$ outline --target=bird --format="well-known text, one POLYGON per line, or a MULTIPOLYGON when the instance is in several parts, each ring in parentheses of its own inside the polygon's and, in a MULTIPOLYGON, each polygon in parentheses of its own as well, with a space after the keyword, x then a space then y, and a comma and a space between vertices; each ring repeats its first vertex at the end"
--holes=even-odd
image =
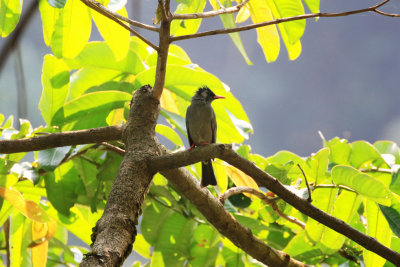
MULTIPOLYGON (((215 99, 223 99, 226 97, 215 95, 206 85, 198 89, 192 98, 191 103, 187 109, 186 114, 186 124, 188 139, 190 145, 189 152, 196 146, 201 146, 217 142, 216 141, 217 127, 216 116, 211 104, 215 99)), ((204 187, 217 184, 213 168, 211 159, 202 162, 202 173, 201 186, 204 187)))

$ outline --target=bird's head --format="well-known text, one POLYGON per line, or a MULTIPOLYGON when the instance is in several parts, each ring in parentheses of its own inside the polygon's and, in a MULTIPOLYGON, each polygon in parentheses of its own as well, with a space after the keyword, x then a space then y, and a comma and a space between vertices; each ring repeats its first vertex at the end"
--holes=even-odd
POLYGON ((207 102, 211 102, 216 99, 223 99, 226 97, 216 95, 206 86, 202 86, 204 87, 199 88, 192 99, 195 100, 201 100, 207 102))

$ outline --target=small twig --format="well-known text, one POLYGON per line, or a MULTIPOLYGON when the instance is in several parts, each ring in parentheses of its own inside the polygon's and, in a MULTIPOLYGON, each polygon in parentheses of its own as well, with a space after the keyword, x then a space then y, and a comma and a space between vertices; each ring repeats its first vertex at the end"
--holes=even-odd
POLYGON ((308 192, 309 197, 308 195, 307 201, 311 203, 312 202, 311 193, 311 189, 310 189, 308 181, 304 171, 298 163, 297 165, 298 167, 301 171, 304 177, 308 192))
POLYGON ((192 34, 188 35, 176 36, 171 37, 171 42, 190 39, 214 35, 225 34, 244 31, 266 26, 279 24, 285 22, 306 19, 318 17, 334 17, 347 16, 361 13, 370 12, 374 12, 380 14, 377 9, 382 6, 389 2, 391 0, 386 0, 376 5, 362 9, 354 10, 345 12, 335 13, 321 13, 305 14, 291 17, 281 18, 264 22, 249 25, 238 27, 226 29, 220 29, 192 34))
POLYGON ((108 9, 101 4, 93 0, 80 0, 89 7, 103 15, 114 21, 129 31, 136 36, 155 50, 158 51, 158 47, 150 41, 133 29, 131 28, 114 15, 115 12, 113 12, 108 9))
POLYGON ((10 218, 7 218, 7 219, 4 224, 3 227, 4 232, 5 236, 5 240, 6 258, 6 266, 9 267, 10 267, 11 260, 10 245, 10 218))
POLYGON ((279 216, 289 221, 298 225, 302 228, 304 229, 306 224, 293 217, 287 215, 282 212, 279 208, 275 201, 275 199, 271 199, 269 198, 263 193, 250 187, 233 187, 224 192, 223 194, 219 196, 219 200, 223 205, 225 201, 225 200, 231 196, 237 194, 244 193, 248 193, 252 194, 256 196, 265 202, 266 204, 271 205, 275 213, 279 216))
POLYGON ((400 14, 394 14, 396 13, 390 14, 392 13, 386 13, 376 9, 376 10, 373 11, 381 15, 392 17, 400 17, 400 14))
POLYGON ((359 171, 364 172, 379 172, 392 174, 394 172, 390 169, 378 168, 371 168, 369 169, 365 168, 361 168, 363 169, 359 169, 359 171))
POLYGON ((134 26, 148 30, 155 32, 159 32, 159 28, 149 25, 136 21, 133 20, 123 16, 111 10, 94 0, 80 0, 84 3, 90 7, 92 7, 88 5, 93 5, 98 7, 102 11, 97 10, 95 10, 104 15, 106 15, 102 12, 107 13, 118 19, 126 22, 134 26))
POLYGON ((250 0, 246 0, 242 2, 242 3, 232 7, 226 8, 222 6, 221 9, 217 10, 200 13, 184 14, 174 14, 172 15, 172 19, 192 19, 205 18, 209 18, 223 14, 228 14, 237 12, 250 0))
POLYGON ((338 188, 346 190, 352 192, 356 193, 355 191, 350 188, 346 186, 341 185, 329 184, 318 184, 320 185, 315 185, 314 184, 313 189, 320 188, 338 188))
POLYGON ((108 150, 116 153, 122 156, 124 156, 126 151, 123 149, 106 142, 102 142, 101 145, 105 146, 107 149, 108 150))

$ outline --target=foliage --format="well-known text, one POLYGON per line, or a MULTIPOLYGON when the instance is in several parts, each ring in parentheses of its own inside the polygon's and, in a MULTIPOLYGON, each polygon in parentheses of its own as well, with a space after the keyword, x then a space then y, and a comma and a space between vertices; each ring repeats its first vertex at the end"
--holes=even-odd
MULTIPOLYGON (((28 121, 22 120, 20 130, 14 128, 13 117, 6 119, 0 114, 0 139, 15 139, 63 131, 85 129, 123 123, 126 119, 132 92, 144 85, 154 83, 157 53, 136 37, 130 37, 127 31, 88 8, 78 0, 41 0, 39 4, 42 19, 45 44, 50 46, 54 55, 45 55, 43 62, 42 77, 43 89, 39 107, 47 126, 34 129, 28 121), (105 41, 89 42, 92 17, 105 41)), ((32 155, 19 153, 0 156, 0 194, 3 198, 0 210, 0 225, 9 225, 10 231, 11 263, 16 266, 44 265, 53 266, 79 263, 86 248, 68 246, 67 232, 74 234, 89 246, 91 230, 101 215, 122 158, 103 145, 91 145, 62 147, 36 152, 32 155)), ((281 151, 270 157, 252 154, 249 146, 237 145, 237 152, 277 178, 294 192, 303 195, 307 192, 301 168, 312 186, 313 205, 333 215, 395 250, 399 250, 400 216, 400 149, 394 142, 380 141, 373 144, 363 141, 351 142, 337 138, 328 141, 323 138, 323 148, 305 159, 288 151, 281 151)), ((210 226, 199 211, 157 173, 143 207, 143 217, 133 249, 155 266, 260 266, 210 226)), ((305 228, 283 218, 271 206, 252 196, 242 195, 229 198, 225 205, 240 223, 251 229, 258 238, 306 263, 339 265, 343 263, 354 266, 362 262, 367 266, 392 266, 381 258, 323 225, 307 217, 279 199, 274 200, 281 212, 304 223, 305 228)), ((161 113, 169 125, 158 125, 155 131, 173 143, 173 151, 185 148, 181 136, 186 134, 184 119, 186 109, 195 90, 202 85, 207 85, 217 94, 225 96, 226 100, 214 104, 218 122, 218 142, 241 144, 253 130, 247 115, 226 84, 191 61, 185 50, 173 44, 169 51, 165 88, 161 101, 161 113)), ((304 8, 300 0, 251 0, 237 15, 227 14, 220 17, 224 26, 230 28, 249 19, 256 23, 272 19, 303 14, 304 8)), ((292 60, 297 58, 301 51, 300 39, 304 31, 305 21, 299 20, 257 29, 258 40, 268 62, 277 59, 280 41, 278 30, 292 60)), ((261 191, 250 177, 217 159, 214 165, 219 186, 210 190, 215 196, 234 186, 250 186, 261 191)), ((6 36, 12 31, 20 17, 22 0, 0 0, 0 34, 6 36)), ((172 34, 179 35, 195 33, 199 28, 201 19, 186 21, 176 21, 172 26, 172 34)), ((176 13, 202 12, 207 4, 205 0, 178 1, 176 13)), ((121 14, 127 15, 123 1, 101 1, 121 14)), ((239 35, 235 33, 230 36, 246 61, 250 64, 239 35)), ((319 11, 319 1, 308 0, 304 3, 313 12, 319 11)), ((197 164, 186 168, 199 179, 200 170, 197 164)), ((0 236, 0 241, 3 245, 8 241, 4 230, 0 236)), ((219 9, 218 2, 211 0, 212 8, 219 9)), ((227 0, 220 2, 227 7, 233 4, 227 0)))

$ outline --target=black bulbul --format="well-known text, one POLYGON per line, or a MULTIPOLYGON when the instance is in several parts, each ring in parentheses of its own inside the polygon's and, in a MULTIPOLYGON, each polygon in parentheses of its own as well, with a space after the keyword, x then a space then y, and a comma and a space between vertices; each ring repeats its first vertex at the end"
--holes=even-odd
MULTIPOLYGON (((186 125, 189 143, 190 145, 189 152, 193 147, 215 143, 216 141, 217 125, 214 111, 211 105, 211 102, 216 99, 226 98, 224 97, 215 95, 207 86, 205 86, 198 89, 198 90, 192 98, 191 105, 187 108, 186 117, 186 125)), ((202 176, 201 185, 204 187, 208 185, 215 185, 217 184, 211 160, 202 161, 202 176)))

